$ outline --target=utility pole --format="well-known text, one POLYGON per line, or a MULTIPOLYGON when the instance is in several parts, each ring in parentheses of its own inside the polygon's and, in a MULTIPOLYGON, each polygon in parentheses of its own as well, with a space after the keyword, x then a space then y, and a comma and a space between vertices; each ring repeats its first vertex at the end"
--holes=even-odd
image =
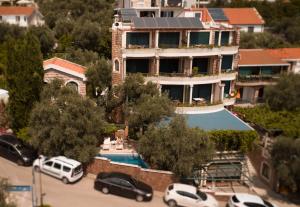
POLYGON ((35 187, 36 183, 35 185, 35 179, 34 168, 32 168, 32 189, 31 187, 32 193, 32 207, 35 207, 36 205, 35 201, 36 195, 35 196, 36 185, 35 187))
MULTIPOLYGON (((39 175, 40 189, 40 206, 43 206, 43 198, 42 183, 42 174, 41 176, 42 173, 40 169, 39 171, 39 175)), ((39 166, 41 166, 41 159, 39 156, 39 166)))

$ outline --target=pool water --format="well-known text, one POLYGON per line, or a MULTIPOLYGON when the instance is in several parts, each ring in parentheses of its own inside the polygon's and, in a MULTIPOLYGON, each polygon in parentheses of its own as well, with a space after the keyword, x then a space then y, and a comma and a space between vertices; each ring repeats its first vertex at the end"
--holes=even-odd
POLYGON ((136 154, 100 154, 96 156, 99 157, 104 157, 109 159, 114 162, 117 162, 122 163, 135 165, 139 166, 143 168, 149 168, 148 166, 143 160, 140 155, 136 154))

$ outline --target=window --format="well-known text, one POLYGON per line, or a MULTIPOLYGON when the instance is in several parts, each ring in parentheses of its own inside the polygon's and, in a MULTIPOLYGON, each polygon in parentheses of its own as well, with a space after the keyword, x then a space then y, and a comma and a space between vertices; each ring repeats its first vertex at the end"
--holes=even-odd
POLYGON ((78 84, 76 82, 72 81, 71 81, 67 83, 66 86, 78 92, 78 84))
POLYGON ((218 41, 219 43, 219 33, 217 30, 215 33, 215 37, 214 41, 215 39, 214 43, 215 45, 219 45, 218 41))
POLYGON ((16 16, 16 22, 20 22, 20 16, 16 16))
POLYGON ((248 27, 248 31, 249 33, 253 33, 254 32, 254 28, 255 27, 252 26, 248 27))
POLYGON ((199 199, 197 196, 191 193, 183 191, 176 191, 176 193, 182 196, 183 196, 197 200, 199 199))
POLYGON ((2 16, 0 16, 0 21, 2 21, 2 16))
POLYGON ((63 171, 66 172, 70 172, 71 168, 64 166, 63 167, 63 171))
POLYGON ((230 32, 226 31, 227 32, 224 31, 222 32, 221 33, 221 44, 222 46, 227 45, 229 44, 229 40, 230 32))
POLYGON ((199 13, 195 13, 195 18, 197 18, 201 20, 202 18, 202 13, 200 11, 199 13))
POLYGON ((8 149, 9 145, 3 142, 0 142, 0 147, 4 149, 8 149))
POLYGON ((222 81, 221 83, 225 85, 224 88, 224 96, 225 98, 229 97, 230 93, 230 91, 231 81, 222 81))
POLYGON ((257 203, 245 202, 245 204, 244 202, 245 206, 250 207, 264 207, 264 205, 258 204, 257 203))
POLYGON ((173 17, 174 16, 174 12, 172 11, 161 11, 161 17, 173 17))
POLYGON ((233 55, 223 55, 222 60, 221 69, 224 73, 225 72, 228 70, 232 70, 233 55))
POLYGON ((190 45, 208 45, 210 40, 210 32, 191 32, 190 35, 190 45))
POLYGON ((116 59, 114 62, 114 69, 115 71, 119 71, 119 61, 116 59))
POLYGON ((197 196, 191 193, 186 192, 186 197, 187 197, 197 200, 199 199, 197 196))
POLYGON ((160 32, 159 35, 159 47, 162 48, 178 48, 179 46, 180 33, 178 32, 160 32))
POLYGON ((49 161, 45 163, 45 165, 51 167, 53 163, 52 161, 49 161))
POLYGON ((239 203, 239 201, 235 195, 232 197, 232 199, 235 203, 239 203))
POLYGON ((10 146, 8 147, 10 148, 8 148, 11 153, 17 153, 14 147, 10 146))
POLYGON ((203 201, 207 200, 207 194, 198 190, 197 189, 197 194, 203 201))
POLYGON ((124 187, 131 188, 133 187, 131 183, 128 181, 121 179, 120 180, 120 185, 124 187))
POLYGON ((264 178, 269 179, 270 168, 269 167, 266 163, 263 163, 262 166, 262 173, 261 173, 263 177, 266 177, 264 178))
POLYGON ((149 39, 150 33, 148 32, 127 32, 126 35, 126 47, 129 48, 149 48, 149 39))
POLYGON ((61 164, 57 163, 54 163, 54 168, 60 170, 61 168, 61 164))
POLYGON ((27 21, 27 17, 24 16, 24 21, 26 22, 27 21))

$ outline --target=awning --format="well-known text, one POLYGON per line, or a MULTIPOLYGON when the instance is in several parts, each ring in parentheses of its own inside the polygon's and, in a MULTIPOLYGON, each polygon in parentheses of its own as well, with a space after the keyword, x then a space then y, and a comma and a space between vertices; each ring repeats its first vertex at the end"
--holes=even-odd
POLYGON ((203 129, 207 131, 212 130, 254 130, 252 127, 226 109, 222 109, 222 110, 215 112, 210 113, 190 114, 185 114, 182 116, 186 117, 187 123, 189 127, 197 127, 203 129))

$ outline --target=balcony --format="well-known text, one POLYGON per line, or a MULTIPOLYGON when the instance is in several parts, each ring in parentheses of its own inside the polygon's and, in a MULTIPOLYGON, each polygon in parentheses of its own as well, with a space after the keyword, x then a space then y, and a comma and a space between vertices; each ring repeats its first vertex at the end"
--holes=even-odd
POLYGON ((123 58, 130 57, 156 57, 154 56, 163 57, 193 57, 197 56, 198 57, 205 56, 226 55, 232 55, 237 53, 238 51, 238 46, 215 47, 208 46, 204 47, 195 47, 169 48, 165 49, 159 48, 141 48, 123 49, 123 58))
POLYGON ((275 74, 273 75, 239 75, 237 80, 237 84, 241 86, 249 86, 264 85, 268 85, 273 84, 278 81, 279 77, 280 79, 280 74, 275 74))

